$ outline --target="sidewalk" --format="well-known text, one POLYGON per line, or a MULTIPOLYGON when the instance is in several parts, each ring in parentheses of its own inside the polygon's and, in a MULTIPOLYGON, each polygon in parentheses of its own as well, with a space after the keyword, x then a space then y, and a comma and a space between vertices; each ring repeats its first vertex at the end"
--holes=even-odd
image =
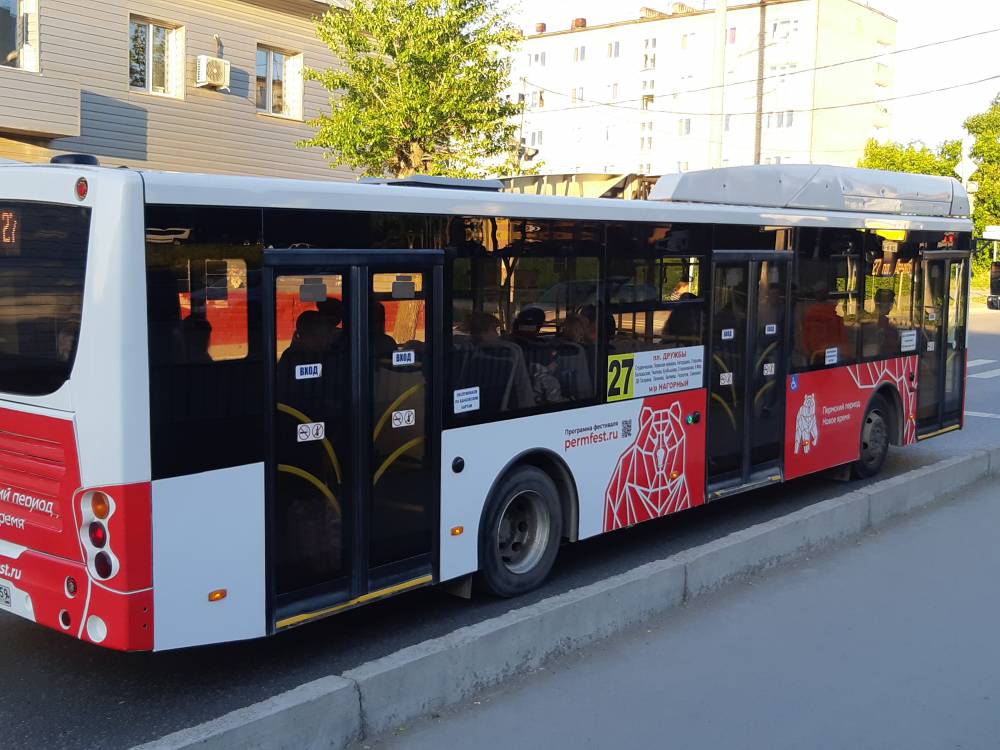
POLYGON ((438 718, 421 721, 363 746, 383 748, 545 748, 795 748, 907 748, 1000 748, 1000 482, 989 480, 971 488, 962 499, 916 515, 853 545, 777 570, 749 584, 703 598, 642 628, 558 661, 438 718))

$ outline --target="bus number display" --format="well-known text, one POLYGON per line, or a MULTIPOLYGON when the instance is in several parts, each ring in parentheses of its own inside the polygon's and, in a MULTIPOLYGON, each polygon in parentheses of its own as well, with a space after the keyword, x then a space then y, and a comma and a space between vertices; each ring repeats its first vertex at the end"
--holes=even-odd
POLYGON ((19 216, 16 212, 9 210, 0 210, 0 249, 6 254, 12 254, 18 252, 20 245, 20 220, 19 216))

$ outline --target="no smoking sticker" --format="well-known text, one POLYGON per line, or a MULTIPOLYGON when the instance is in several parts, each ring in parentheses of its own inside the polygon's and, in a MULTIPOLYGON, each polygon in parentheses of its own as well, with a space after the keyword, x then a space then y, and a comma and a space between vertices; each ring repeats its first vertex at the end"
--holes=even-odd
POLYGON ((297 429, 297 438, 299 443, 318 441, 325 439, 325 422, 318 422, 316 423, 307 423, 299 425, 297 429))

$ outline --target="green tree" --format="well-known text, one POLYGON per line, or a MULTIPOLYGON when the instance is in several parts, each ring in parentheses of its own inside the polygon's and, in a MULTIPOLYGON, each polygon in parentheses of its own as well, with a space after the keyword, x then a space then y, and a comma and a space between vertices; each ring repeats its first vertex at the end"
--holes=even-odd
POLYGON ((903 144, 895 142, 881 143, 871 138, 866 145, 864 155, 858 164, 859 167, 892 171, 946 176, 960 178, 955 169, 962 158, 962 144, 960 140, 946 141, 935 150, 930 149, 918 142, 903 144))
POLYGON ((344 64, 342 68, 306 71, 309 79, 320 82, 331 94, 331 111, 310 122, 318 132, 301 146, 324 148, 329 161, 347 165, 370 176, 404 176, 416 173, 466 177, 482 176, 486 162, 502 163, 516 147, 516 117, 522 107, 501 97, 510 77, 510 51, 520 37, 495 0, 356 0, 348 10, 331 9, 318 21, 318 35, 344 64))
POLYGON ((987 111, 969 117, 964 123, 966 130, 975 138, 969 154, 977 168, 970 179, 979 185, 974 202, 974 218, 977 236, 981 236, 985 226, 1000 224, 1000 96, 996 96, 987 111))

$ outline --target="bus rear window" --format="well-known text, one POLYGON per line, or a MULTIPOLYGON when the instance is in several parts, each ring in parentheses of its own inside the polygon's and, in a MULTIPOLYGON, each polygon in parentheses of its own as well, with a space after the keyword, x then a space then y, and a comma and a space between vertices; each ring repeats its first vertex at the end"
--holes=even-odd
POLYGON ((90 223, 90 209, 63 205, 0 201, 0 392, 36 396, 57 391, 69 377, 78 341, 90 223))

